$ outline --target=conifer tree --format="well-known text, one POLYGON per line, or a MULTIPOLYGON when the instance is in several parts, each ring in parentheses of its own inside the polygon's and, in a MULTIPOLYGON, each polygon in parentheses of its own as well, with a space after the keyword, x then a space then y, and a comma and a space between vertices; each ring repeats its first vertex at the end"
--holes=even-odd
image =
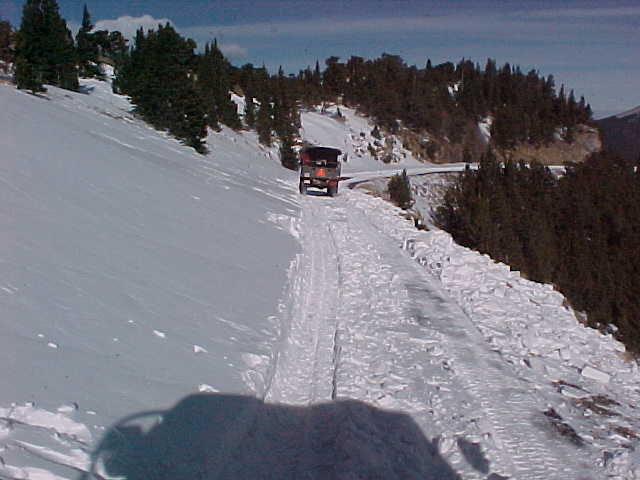
POLYGON ((244 118, 246 126, 250 129, 255 128, 256 119, 255 112, 255 106, 254 99, 250 91, 245 90, 245 107, 244 118))
POLYGON ((298 167, 298 160, 293 148, 291 141, 291 137, 286 136, 280 138, 280 156, 281 164, 286 168, 292 170, 296 170, 298 167))
POLYGON ((211 45, 205 45, 205 53, 200 56, 196 86, 199 94, 203 100, 207 112, 208 124, 215 129, 219 128, 218 123, 222 123, 236 130, 240 129, 241 125, 236 104, 230 99, 231 82, 229 72, 230 66, 217 45, 217 40, 211 45))
POLYGON ((83 10, 83 17, 81 26, 76 36, 76 40, 79 72, 80 76, 85 77, 93 77, 100 73, 97 67, 92 63, 95 63, 98 52, 96 43, 91 33, 94 27, 91 21, 91 16, 85 3, 83 10))
POLYGON ((41 0, 27 0, 23 7, 21 28, 18 33, 16 49, 16 60, 15 79, 18 88, 31 90, 33 92, 44 91, 43 82, 45 55, 44 46, 40 40, 41 37, 46 34, 41 0))
POLYGON ((14 59, 12 48, 11 48, 14 36, 14 32, 10 23, 0 19, 0 67, 6 74, 9 64, 13 63, 14 59))
POLYGON ((402 209, 407 209, 411 207, 413 203, 413 198, 412 198, 410 181, 407 175, 406 169, 404 169, 401 174, 397 174, 391 177, 388 183, 388 189, 391 200, 402 209))
POLYGON ((76 55, 72 37, 64 19, 60 18, 58 5, 56 0, 27 0, 23 8, 23 15, 16 48, 16 82, 19 88, 29 89, 33 91, 42 91, 45 83, 76 91, 79 87, 76 65, 76 55))
POLYGON ((255 126, 261 144, 270 147, 272 144, 272 136, 273 124, 272 109, 270 100, 268 97, 264 97, 259 100, 260 104, 258 110, 255 126))
POLYGON ((130 95, 136 111, 157 128, 165 129, 202 154, 207 150, 202 140, 206 135, 206 121, 205 112, 195 89, 193 72, 195 68, 195 42, 180 36, 168 22, 165 26, 159 25, 158 30, 149 30, 146 36, 141 27, 136 34, 135 44, 130 56, 119 69, 115 85, 123 93, 130 95))

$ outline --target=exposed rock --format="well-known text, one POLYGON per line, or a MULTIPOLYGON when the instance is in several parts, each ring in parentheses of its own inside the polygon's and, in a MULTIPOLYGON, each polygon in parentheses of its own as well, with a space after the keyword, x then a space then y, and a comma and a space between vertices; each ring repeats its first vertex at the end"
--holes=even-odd
POLYGON ((587 156, 602 149, 602 143, 599 132, 596 128, 585 125, 578 125, 574 134, 574 141, 570 143, 564 140, 558 139, 546 145, 519 144, 514 150, 498 150, 497 154, 498 158, 529 162, 536 161, 545 165, 561 165, 567 162, 574 162, 579 163, 585 160, 587 156))

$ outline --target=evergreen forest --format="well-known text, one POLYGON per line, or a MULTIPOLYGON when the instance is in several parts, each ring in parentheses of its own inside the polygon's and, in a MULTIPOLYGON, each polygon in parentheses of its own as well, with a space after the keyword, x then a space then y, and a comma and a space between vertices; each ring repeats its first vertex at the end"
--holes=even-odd
POLYGON ((567 165, 565 174, 557 177, 547 168, 535 163, 498 162, 493 152, 489 151, 482 156, 477 170, 467 168, 446 193, 443 204, 437 209, 436 216, 439 226, 450 232, 458 244, 475 249, 509 265, 531 280, 555 285, 577 311, 585 312, 588 326, 608 330, 612 324, 617 337, 633 352, 640 353, 640 268, 640 171, 637 165, 633 165, 612 154, 594 153, 584 163, 567 165))

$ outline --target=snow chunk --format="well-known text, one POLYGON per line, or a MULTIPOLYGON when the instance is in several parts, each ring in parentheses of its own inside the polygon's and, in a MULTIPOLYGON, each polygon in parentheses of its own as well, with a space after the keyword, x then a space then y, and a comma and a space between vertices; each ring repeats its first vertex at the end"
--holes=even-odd
POLYGON ((194 344, 193 347, 193 349, 194 353, 198 354, 199 353, 208 353, 208 351, 203 347, 194 344))
POLYGON ((77 410, 78 410, 78 405, 74 403, 75 404, 69 405, 62 405, 56 410, 61 413, 71 413, 77 410))
POLYGON ((47 429, 76 438, 83 442, 88 443, 92 441, 92 436, 86 425, 76 422, 62 413, 54 413, 28 405, 14 406, 7 408, 0 408, 0 417, 5 418, 36 427, 39 427, 47 429))
POLYGON ((586 366, 582 369, 581 374, 585 377, 603 383, 608 383, 611 377, 608 373, 602 371, 594 368, 590 366, 586 366))
POLYGON ((153 333, 157 336, 161 338, 166 338, 166 333, 163 332, 158 330, 153 330, 153 333))
POLYGON ((220 391, 219 390, 207 384, 200 384, 198 387, 198 391, 204 393, 217 393, 220 391))
POLYGON ((268 357, 263 355, 259 355, 251 353, 245 353, 241 355, 243 360, 250 368, 255 368, 268 362, 268 357))
POLYGON ((484 142, 488 144, 491 138, 490 130, 492 125, 493 119, 489 115, 478 122, 478 127, 483 138, 484 142))

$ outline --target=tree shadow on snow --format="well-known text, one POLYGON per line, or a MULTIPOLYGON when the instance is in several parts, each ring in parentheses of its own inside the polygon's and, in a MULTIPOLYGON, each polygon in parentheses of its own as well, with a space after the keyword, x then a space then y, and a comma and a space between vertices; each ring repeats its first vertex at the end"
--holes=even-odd
POLYGON ((91 475, 85 474, 81 479, 100 478, 99 472, 110 477, 124 477, 129 480, 279 479, 404 479, 433 479, 452 480, 460 478, 439 454, 436 442, 428 441, 410 416, 402 413, 381 410, 358 401, 346 400, 305 407, 267 404, 253 397, 221 394, 197 394, 186 397, 170 410, 163 412, 147 412, 127 417, 110 428, 93 454, 91 475), (157 423, 146 431, 140 424, 155 418, 157 423))

